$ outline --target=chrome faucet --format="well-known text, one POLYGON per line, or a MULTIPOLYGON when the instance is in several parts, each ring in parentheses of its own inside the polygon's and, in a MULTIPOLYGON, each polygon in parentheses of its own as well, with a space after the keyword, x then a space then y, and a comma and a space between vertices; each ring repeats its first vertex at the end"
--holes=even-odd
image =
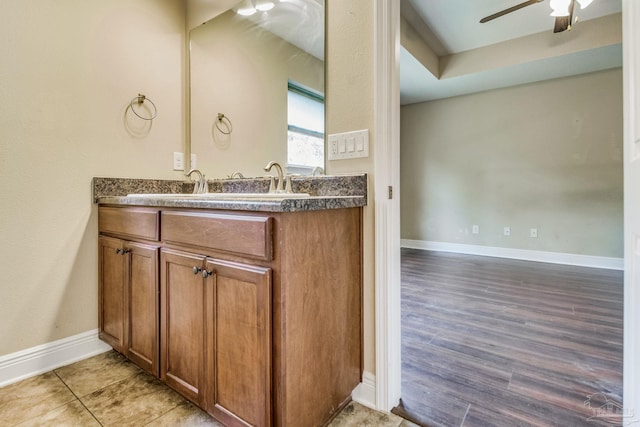
POLYGON ((202 172, 197 169, 192 169, 186 174, 190 179, 192 174, 196 173, 198 176, 197 182, 196 180, 194 186, 193 194, 203 194, 208 192, 208 184, 205 178, 205 176, 202 172))
POLYGON ((275 180, 273 176, 271 178, 269 193, 292 193, 291 182, 291 176, 284 176, 283 170, 280 164, 274 161, 270 161, 265 167, 264 170, 267 172, 271 171, 271 169, 275 166, 278 177, 277 187, 274 182, 275 180), (286 179, 286 189, 284 183, 286 179))

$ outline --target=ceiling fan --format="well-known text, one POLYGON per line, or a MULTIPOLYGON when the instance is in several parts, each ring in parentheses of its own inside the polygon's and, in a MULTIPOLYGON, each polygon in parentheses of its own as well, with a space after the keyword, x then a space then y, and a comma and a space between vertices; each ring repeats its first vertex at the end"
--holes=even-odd
MULTIPOLYGON (((567 30, 571 30, 571 24, 576 0, 551 0, 550 3, 552 10, 551 16, 555 16, 554 33, 561 32, 567 30)), ((480 23, 485 23, 492 20, 516 11, 528 6, 545 1, 543 0, 528 0, 521 3, 480 19, 480 23)), ((586 8, 593 0, 577 0, 582 9, 586 8)))

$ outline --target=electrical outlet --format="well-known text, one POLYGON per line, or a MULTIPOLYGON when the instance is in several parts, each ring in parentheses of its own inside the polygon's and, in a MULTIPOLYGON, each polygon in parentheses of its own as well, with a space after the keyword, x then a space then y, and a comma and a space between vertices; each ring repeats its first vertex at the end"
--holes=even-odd
POLYGON ((336 135, 329 135, 329 143, 328 141, 329 149, 329 157, 330 159, 335 158, 338 154, 338 139, 336 135))
POLYGON ((509 236, 511 235, 511 231, 510 227, 504 227, 503 232, 504 236, 509 236))
POLYGON ((174 152, 173 155, 173 170, 180 171, 184 171, 184 153, 180 152, 174 152))
POLYGON ((538 236, 538 232, 537 228, 531 228, 530 231, 530 237, 533 238, 537 238, 538 236))
POLYGON ((472 234, 479 234, 479 226, 477 225, 472 225, 472 234))

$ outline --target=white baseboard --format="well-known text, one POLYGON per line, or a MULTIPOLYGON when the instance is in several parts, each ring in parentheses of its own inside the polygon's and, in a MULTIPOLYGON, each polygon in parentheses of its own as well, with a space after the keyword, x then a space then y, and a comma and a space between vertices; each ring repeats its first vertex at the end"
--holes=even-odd
POLYGON ((401 239, 401 247, 408 248, 447 252, 506 258, 549 263, 570 265, 617 270, 624 270, 624 262, 623 258, 618 258, 562 253, 517 249, 440 242, 428 241, 401 239))
POLYGON ((363 378, 361 383, 356 387, 352 393, 352 399, 356 402, 372 409, 377 410, 376 405, 376 382, 375 375, 369 372, 365 371, 363 374, 363 378))
POLYGON ((84 359, 111 350, 111 347, 98 339, 98 331, 97 329, 27 349, 0 357, 0 387, 23 380, 84 359))

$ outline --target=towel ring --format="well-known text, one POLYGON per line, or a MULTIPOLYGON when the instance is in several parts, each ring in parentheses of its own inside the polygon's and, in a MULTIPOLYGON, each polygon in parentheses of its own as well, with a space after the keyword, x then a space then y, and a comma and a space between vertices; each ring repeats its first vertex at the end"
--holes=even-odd
POLYGON ((232 133, 233 127, 232 129, 232 124, 229 118, 227 117, 222 113, 218 113, 216 122, 215 123, 216 128, 222 133, 226 135, 228 135, 232 133), (221 123, 226 129, 226 130, 221 128, 221 123))
POLYGON ((138 94, 138 96, 134 97, 131 101, 129 106, 135 115, 144 120, 150 121, 156 118, 157 114, 157 109, 155 104, 148 98, 143 94, 138 94), (149 102, 153 108, 153 112, 151 117, 145 117, 139 114, 136 111, 134 107, 134 102, 139 105, 144 103, 145 101, 149 102))

